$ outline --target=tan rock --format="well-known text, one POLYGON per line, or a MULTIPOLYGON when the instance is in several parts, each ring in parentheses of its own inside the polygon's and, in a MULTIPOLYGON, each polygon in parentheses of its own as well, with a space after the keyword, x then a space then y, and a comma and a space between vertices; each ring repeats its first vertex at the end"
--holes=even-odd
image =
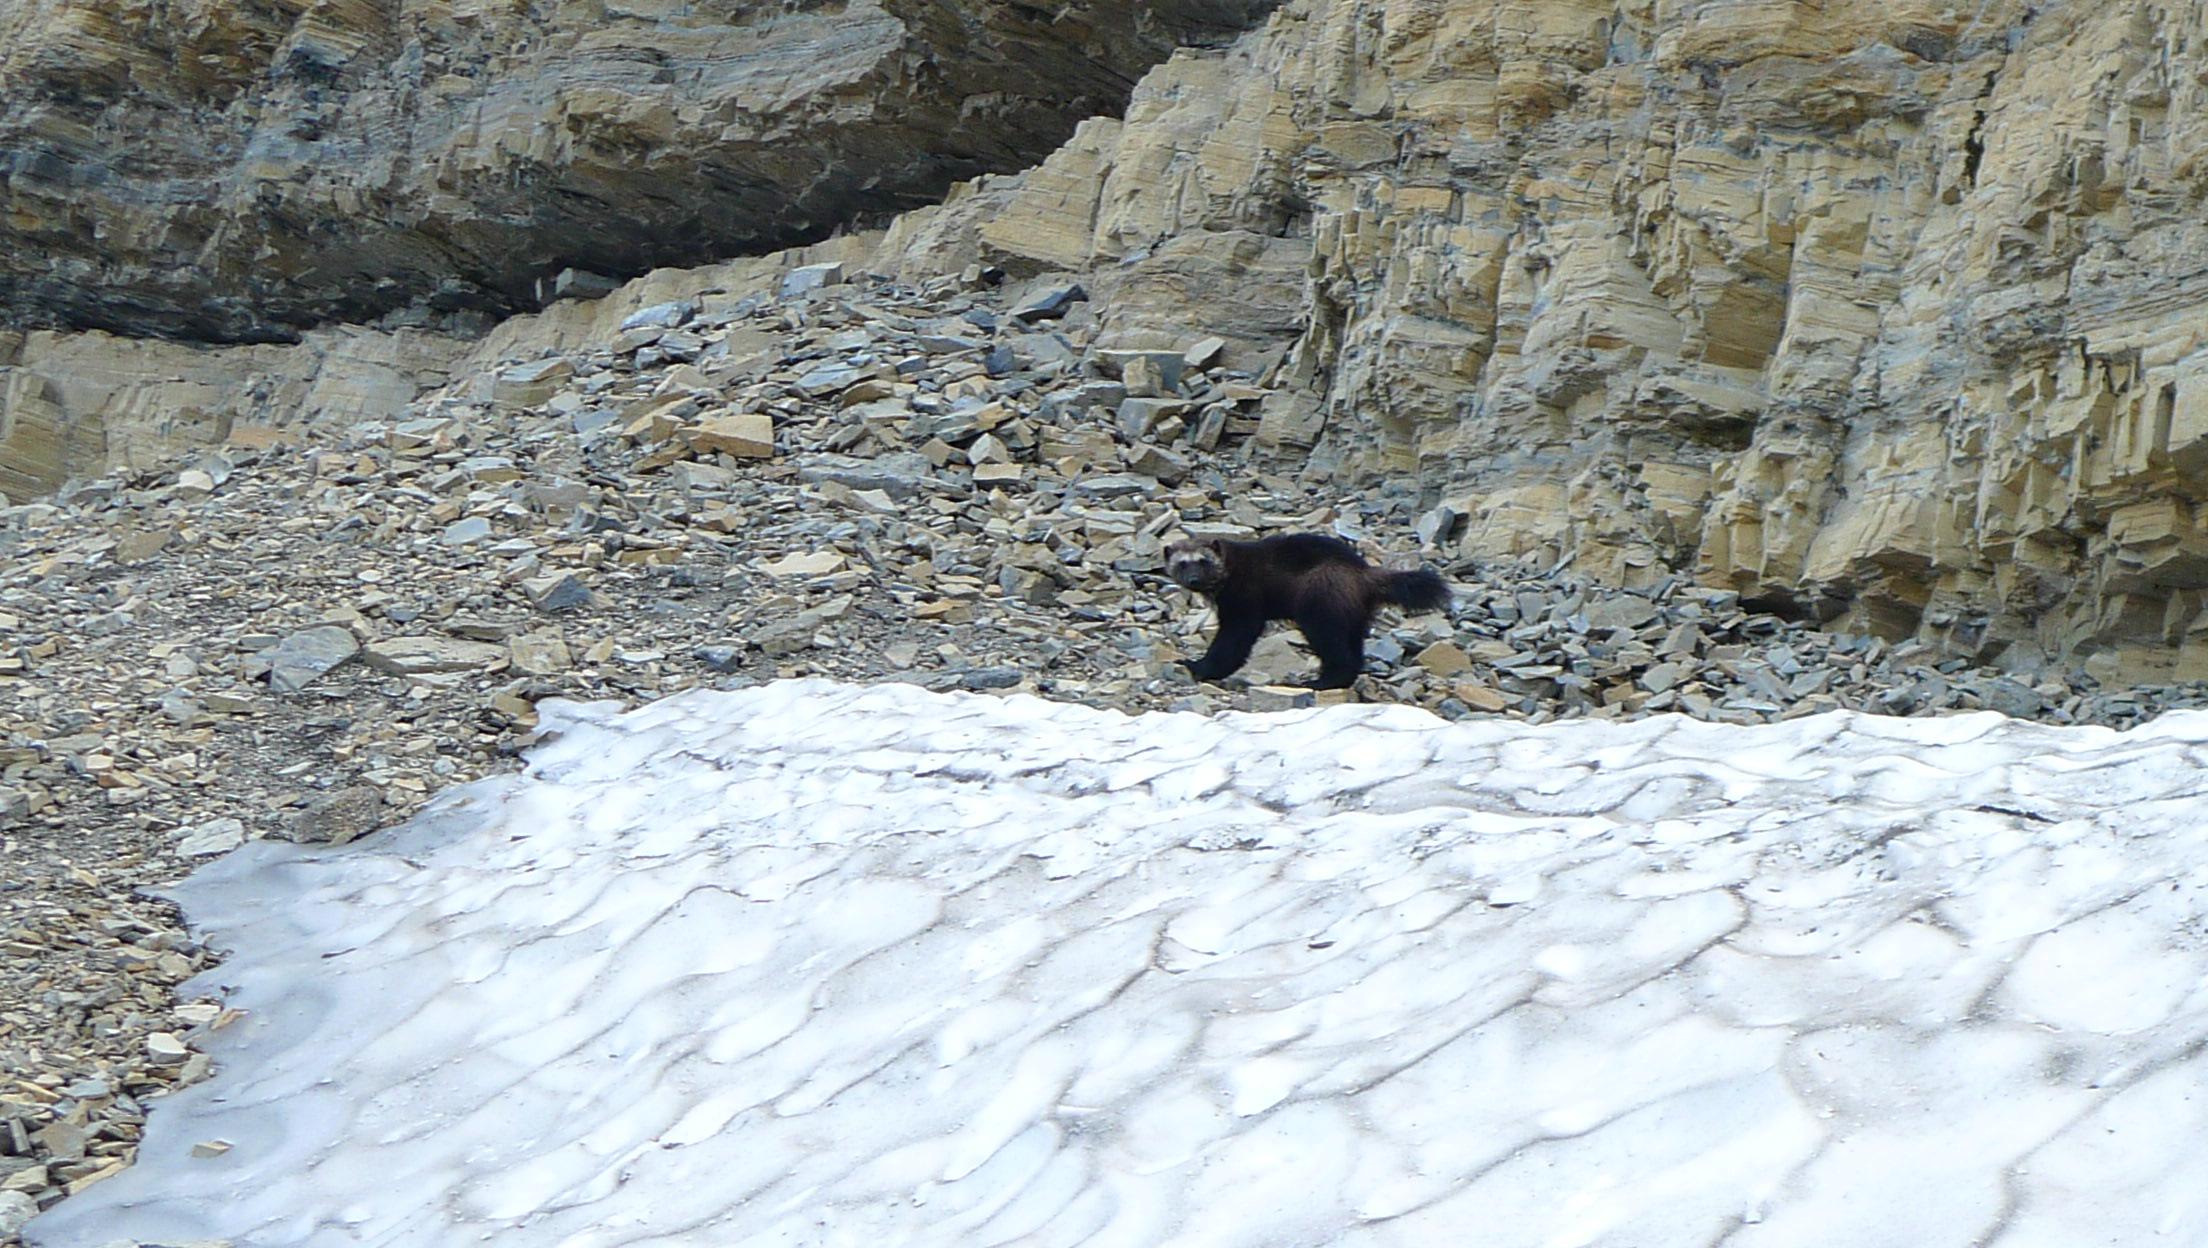
POLYGON ((392 674, 411 675, 481 670, 506 657, 506 648, 488 643, 441 637, 413 636, 373 641, 360 652, 361 660, 374 669, 392 674))
POLYGON ((744 413, 708 419, 687 432, 692 448, 703 453, 723 453, 742 458, 771 458, 774 453, 772 417, 765 413, 744 413))
POLYGON ((115 550, 115 558, 118 563, 127 565, 140 563, 152 557, 166 547, 175 535, 175 529, 169 525, 146 531, 135 531, 124 533, 118 537, 115 550))
POLYGON ((1440 641, 1428 646, 1415 656, 1415 662, 1436 676, 1446 678, 1456 675, 1470 668, 1471 660, 1461 648, 1449 641, 1440 641))
POLYGON ((1516 700, 1503 692, 1487 684, 1473 680, 1458 680, 1451 685, 1451 692, 1453 696, 1475 710, 1492 713, 1509 709, 1516 700))
POLYGON ((1277 685, 1254 685, 1247 690, 1246 701, 1247 708, 1254 711, 1281 711, 1306 708, 1317 705, 1317 697, 1312 689, 1297 686, 1277 685))
POLYGON ((514 670, 530 675, 552 675, 572 667, 572 659, 565 641, 556 631, 537 631, 513 637, 507 643, 510 662, 514 670))
POLYGON ((792 553, 780 559, 760 564, 760 570, 771 577, 809 577, 830 575, 842 569, 847 561, 840 553, 830 550, 807 553, 792 553))

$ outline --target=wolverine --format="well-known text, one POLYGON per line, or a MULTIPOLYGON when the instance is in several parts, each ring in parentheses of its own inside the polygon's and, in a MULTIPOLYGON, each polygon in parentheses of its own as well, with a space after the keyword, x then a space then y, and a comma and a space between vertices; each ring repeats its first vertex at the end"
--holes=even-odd
POLYGON ((1370 566, 1350 543, 1318 534, 1289 534, 1252 541, 1186 540, 1167 547, 1167 574, 1175 582, 1206 597, 1215 608, 1218 626, 1209 648, 1200 658, 1181 662, 1197 679, 1216 682, 1243 667, 1268 620, 1293 620, 1322 664, 1313 689, 1347 688, 1362 671, 1365 641, 1373 612, 1385 602, 1413 610, 1437 610, 1447 605, 1450 595, 1444 580, 1434 570, 1394 571, 1370 566))

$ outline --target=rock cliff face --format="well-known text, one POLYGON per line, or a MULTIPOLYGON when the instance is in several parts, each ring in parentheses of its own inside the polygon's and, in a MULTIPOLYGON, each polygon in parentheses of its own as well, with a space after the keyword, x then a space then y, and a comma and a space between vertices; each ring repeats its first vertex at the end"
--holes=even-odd
MULTIPOLYGON (((1292 0, 1229 48, 1180 52, 1141 81, 1124 116, 1092 119, 1035 169, 976 180, 837 254, 912 279, 986 260, 1020 273, 1078 270, 1099 299, 1106 346, 1178 345, 1214 332, 1268 386, 1263 439, 1312 472, 1416 494, 1439 544, 1473 555, 1526 555, 1632 585, 1680 574, 1777 606, 2027 669, 2054 662, 2121 679, 2208 678, 2208 163, 2208 5, 2189 3, 2026 3, 2016 0, 1292 0)), ((451 85, 424 66, 420 86, 378 97, 424 109, 452 89, 480 132, 455 152, 600 151, 597 129, 519 86, 451 85)), ((520 182, 421 273, 477 272, 451 259, 490 256, 513 215, 560 215, 575 177, 664 230, 670 219, 569 159, 561 181, 520 182)), ((82 253, 151 256, 195 230, 150 207, 142 228, 82 253)), ((526 272, 628 254, 618 231, 589 251, 532 253, 526 272)), ((383 221, 391 208, 328 190, 344 221, 383 221)), ((123 300, 173 280, 176 309, 196 278, 173 274, 116 283, 123 300)), ((786 208, 819 223, 834 205, 888 206, 855 192, 786 208)), ((559 321, 536 317, 499 340, 511 357, 559 321)), ((476 187, 542 163, 518 157, 460 177, 476 187)), ((355 9, 324 3, 284 20, 301 29, 355 9)), ((774 96, 730 125, 772 132, 774 96)), ((328 172, 276 188, 359 186, 328 172)), ((404 179, 459 178, 431 160, 404 179)), ((800 147, 864 162, 870 148, 800 147)), ((261 135, 298 120, 264 111, 261 135)))
POLYGON ((9 322, 232 341, 290 340, 306 327, 412 309, 505 313, 540 306, 545 284, 569 266, 621 277, 816 239, 842 223, 935 200, 954 179, 1026 166, 1062 141, 1081 117, 1120 109, 1135 78, 1181 41, 1222 39, 1249 28, 1271 0, 1180 0, 1041 6, 974 0, 145 0, 26 0, 0 11, 0 295, 9 322))
POLYGON ((146 464, 182 450, 214 444, 257 445, 287 426, 340 425, 355 419, 400 411, 425 388, 446 380, 446 368, 469 348, 469 342, 417 331, 384 332, 341 327, 309 333, 301 344, 240 346, 212 349, 105 333, 0 332, 0 498, 27 499, 51 490, 69 478, 95 476, 111 467, 146 464))
POLYGON ((1006 263, 1107 270, 1124 338, 1216 324, 1250 348, 1292 339, 1266 435, 1346 480, 1406 481, 1462 514, 1433 520, 1470 554, 1533 554, 1631 584, 1678 572, 1802 610, 2030 667, 2054 659, 2132 679, 2208 674, 2208 354, 2208 16, 2202 4, 1916 0, 1299 0, 1225 55, 1182 55, 1144 80, 1124 121, 1095 121, 1035 172, 977 183, 959 203, 901 227, 908 263, 935 264, 968 251, 1006 263))

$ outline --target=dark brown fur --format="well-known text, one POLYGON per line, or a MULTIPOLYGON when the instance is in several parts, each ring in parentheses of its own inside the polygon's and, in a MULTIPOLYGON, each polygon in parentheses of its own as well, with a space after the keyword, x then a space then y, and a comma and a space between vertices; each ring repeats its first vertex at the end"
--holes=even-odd
POLYGON ((1182 663, 1197 679, 1217 681, 1242 668, 1268 620, 1293 620, 1321 662, 1314 688, 1335 688, 1349 686, 1362 670, 1364 644, 1373 613, 1385 602, 1420 611, 1445 607, 1450 597, 1441 576, 1429 569, 1401 572, 1371 567, 1349 543, 1321 535, 1292 534, 1245 542, 1216 539, 1176 543, 1168 549, 1168 576, 1212 601, 1219 625, 1205 655, 1182 663))

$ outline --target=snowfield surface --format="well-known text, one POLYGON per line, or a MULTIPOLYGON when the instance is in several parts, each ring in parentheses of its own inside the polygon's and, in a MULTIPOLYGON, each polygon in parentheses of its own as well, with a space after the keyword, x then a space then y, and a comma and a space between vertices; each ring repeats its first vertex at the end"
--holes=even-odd
POLYGON ((2135 733, 2028 726, 1988 714, 1925 721, 1835 715, 1747 729, 1681 721, 1446 724, 1407 708, 1137 718, 1064 704, 806 681, 677 697, 636 711, 548 706, 561 731, 521 776, 460 789, 407 829, 341 850, 256 843, 200 872, 179 897, 230 961, 207 978, 250 1015, 216 1036, 217 1078, 156 1104, 138 1165, 31 1223, 34 1245, 227 1237, 242 1245, 1252 1245, 1961 1247, 2208 1245, 2208 714, 2170 715, 2135 733))

